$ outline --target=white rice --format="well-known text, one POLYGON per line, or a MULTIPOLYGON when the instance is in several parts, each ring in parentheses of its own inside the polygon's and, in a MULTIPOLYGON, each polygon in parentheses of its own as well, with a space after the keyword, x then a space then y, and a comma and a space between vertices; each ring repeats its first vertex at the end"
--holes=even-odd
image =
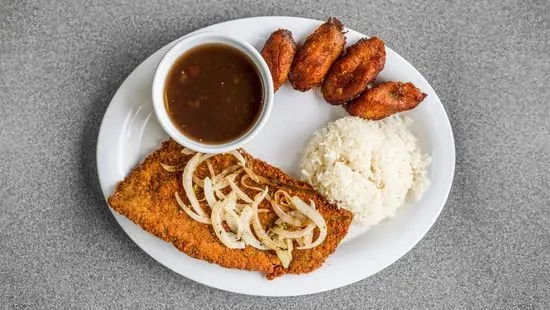
POLYGON ((307 145, 300 166, 303 178, 328 199, 339 206, 352 212, 356 222, 368 227, 374 225, 387 218, 394 216, 397 209, 403 206, 405 202, 419 200, 429 183, 426 177, 426 168, 430 161, 428 156, 421 153, 416 139, 407 127, 412 121, 407 117, 395 116, 377 121, 371 121, 352 116, 339 119, 316 131, 307 145))

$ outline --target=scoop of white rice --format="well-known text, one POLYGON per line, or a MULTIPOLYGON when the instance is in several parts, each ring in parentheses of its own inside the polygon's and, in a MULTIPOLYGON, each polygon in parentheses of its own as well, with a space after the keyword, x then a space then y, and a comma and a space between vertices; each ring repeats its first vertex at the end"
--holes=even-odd
POLYGON ((426 168, 430 160, 428 156, 421 153, 415 138, 407 127, 412 121, 407 117, 395 116, 377 121, 371 121, 352 116, 339 119, 316 131, 307 145, 300 166, 303 178, 328 199, 339 206, 352 212, 355 221, 368 227, 378 223, 386 218, 394 216, 396 210, 407 201, 417 201, 429 183, 426 177, 426 168))

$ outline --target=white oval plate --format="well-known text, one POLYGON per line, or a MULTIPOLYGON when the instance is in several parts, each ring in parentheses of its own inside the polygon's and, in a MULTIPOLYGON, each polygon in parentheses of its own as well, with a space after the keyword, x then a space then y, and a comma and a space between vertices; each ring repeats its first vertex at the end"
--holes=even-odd
MULTIPOLYGON (((378 81, 391 80, 410 81, 429 95, 420 106, 407 113, 414 121, 411 128, 418 139, 424 152, 428 152, 433 159, 427 174, 432 183, 420 202, 405 206, 398 211, 396 216, 366 231, 356 226, 352 226, 348 235, 320 269, 306 275, 287 275, 268 282, 261 273, 225 268, 189 257, 171 245, 149 234, 123 216, 113 211, 116 219, 131 239, 148 254, 168 268, 192 280, 220 289, 244 294, 274 296, 285 296, 309 294, 334 289, 364 279, 390 265, 410 250, 427 232, 436 220, 446 201, 452 183, 455 163, 455 151, 452 130, 444 109, 434 90, 416 69, 388 47, 385 68, 378 77, 378 81)), ((100 129, 97 147, 97 168, 102 191, 106 198, 111 195, 117 183, 122 180, 133 167, 137 165, 167 137, 154 116, 151 95, 152 80, 156 68, 163 55, 177 40, 154 53, 135 69, 123 83, 113 98, 106 112, 100 129)), ((302 149, 314 131, 328 122, 345 115, 342 108, 329 105, 322 98, 318 89, 303 93, 294 90, 287 84, 276 93, 273 110, 269 121, 258 135, 244 147, 250 153, 282 169, 293 176, 299 176, 297 167, 302 149)), ((272 31, 279 28, 286 28, 292 31, 294 37, 299 43, 322 22, 315 20, 291 17, 257 17, 230 21, 207 27, 197 31, 219 31, 244 39, 260 50, 272 31)), ((349 29, 346 42, 353 43, 365 35, 349 29)))

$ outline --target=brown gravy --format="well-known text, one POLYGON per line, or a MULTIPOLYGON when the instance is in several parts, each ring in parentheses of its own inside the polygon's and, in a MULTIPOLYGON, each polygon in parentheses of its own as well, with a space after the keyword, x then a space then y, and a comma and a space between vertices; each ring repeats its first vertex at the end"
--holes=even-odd
POLYGON ((242 135, 253 125, 259 115, 264 98, 262 83, 258 70, 250 59, 242 52, 230 46, 222 44, 206 44, 192 49, 180 57, 175 63, 169 73, 165 84, 164 97, 166 108, 173 123, 183 134, 196 141, 215 144, 229 141, 242 135))

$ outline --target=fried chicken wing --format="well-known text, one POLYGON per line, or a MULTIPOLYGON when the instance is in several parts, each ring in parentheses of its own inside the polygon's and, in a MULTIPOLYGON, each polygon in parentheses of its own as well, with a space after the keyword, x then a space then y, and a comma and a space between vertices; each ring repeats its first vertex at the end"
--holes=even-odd
POLYGON ((376 37, 361 39, 346 50, 346 54, 337 60, 331 67, 323 82, 322 89, 322 94, 326 101, 332 104, 337 105, 343 104, 359 96, 367 87, 369 83, 373 82, 384 67, 385 61, 385 51, 384 42, 380 39, 376 37))
POLYGON ((262 49, 261 54, 268 66, 270 70, 274 86, 274 90, 276 91, 286 82, 294 57, 296 50, 296 44, 290 31, 285 29, 279 29, 272 33, 262 49))
POLYGON ((302 91, 306 91, 321 84, 331 65, 343 52, 345 43, 345 37, 343 33, 343 25, 337 18, 329 18, 327 22, 318 27, 313 33, 308 36, 304 44, 298 50, 289 75, 289 79, 293 87, 297 90, 302 91))
POLYGON ((397 113, 415 108, 427 95, 423 93, 411 83, 393 82, 385 82, 371 89, 370 89, 354 100, 346 104, 345 108, 348 113, 354 116, 358 116, 366 119, 377 120, 382 119, 397 113))
MULTIPOLYGON (((352 219, 351 213, 343 209, 339 209, 313 190, 310 185, 292 178, 276 168, 243 152, 242 152, 254 172, 275 182, 284 188, 289 194, 298 196, 305 201, 313 200, 318 210, 325 219, 328 230, 327 238, 318 246, 311 249, 292 251, 293 259, 288 268, 284 267, 274 251, 262 251, 248 246, 243 249, 231 249, 223 245, 213 231, 212 226, 195 221, 180 209, 174 198, 174 192, 178 192, 184 203, 189 204, 181 184, 181 172, 167 172, 162 168, 161 163, 172 165, 185 165, 191 156, 185 156, 181 154, 182 147, 172 140, 163 143, 161 148, 152 153, 121 182, 117 186, 115 192, 108 200, 110 206, 119 213, 125 216, 148 232, 172 244, 181 251, 192 257, 214 263, 227 268, 235 268, 263 272, 269 280, 285 274, 298 274, 310 272, 320 267, 328 256, 335 251, 338 244, 346 235, 352 219)), ((217 174, 228 166, 236 164, 236 160, 231 155, 216 155, 209 160, 217 174)), ((265 201, 259 206, 270 211, 261 215, 262 226, 272 222, 276 216, 269 203, 265 201)), ((200 178, 209 175, 208 168, 201 164, 194 173, 200 178)), ((251 197, 255 193, 249 189, 242 188, 251 197)), ((203 209, 208 210, 205 202, 201 202, 203 209)))

